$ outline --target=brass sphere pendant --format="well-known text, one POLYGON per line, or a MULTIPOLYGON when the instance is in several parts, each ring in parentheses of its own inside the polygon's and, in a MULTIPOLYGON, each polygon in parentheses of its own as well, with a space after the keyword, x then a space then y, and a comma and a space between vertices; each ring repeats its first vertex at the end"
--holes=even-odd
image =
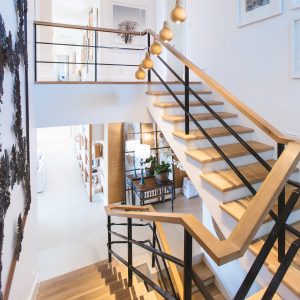
POLYGON ((144 60, 142 62, 142 67, 145 69, 152 69, 154 65, 154 63, 150 56, 150 53, 146 53, 144 60))
POLYGON ((171 15, 171 20, 175 23, 180 24, 178 23, 182 23, 186 20, 187 16, 186 10, 183 8, 183 4, 181 0, 177 0, 176 3, 176 7, 172 10, 171 15))
POLYGON ((137 80, 144 80, 146 77, 146 73, 143 68, 141 64, 140 64, 138 69, 135 74, 135 76, 137 80))
POLYGON ((162 53, 162 49, 163 50, 161 45, 158 43, 156 39, 155 39, 151 46, 150 47, 150 53, 153 55, 158 56, 162 53))
POLYGON ((172 40, 173 38, 173 33, 169 26, 169 24, 166 20, 164 23, 163 29, 162 29, 159 34, 162 41, 163 40, 164 42, 168 42, 172 40))

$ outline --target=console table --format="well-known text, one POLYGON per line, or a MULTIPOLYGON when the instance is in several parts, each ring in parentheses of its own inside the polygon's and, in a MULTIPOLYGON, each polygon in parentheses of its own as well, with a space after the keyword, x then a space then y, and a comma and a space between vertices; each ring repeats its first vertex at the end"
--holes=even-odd
POLYGON ((138 178, 131 178, 127 177, 127 183, 131 186, 132 198, 132 205, 136 205, 136 195, 140 200, 140 205, 142 206, 148 204, 164 203, 166 201, 171 201, 171 207, 173 213, 173 206, 175 191, 173 181, 169 180, 163 183, 157 183, 154 176, 145 178, 145 185, 139 185, 140 179, 138 178), (156 201, 150 201, 156 199, 156 201))

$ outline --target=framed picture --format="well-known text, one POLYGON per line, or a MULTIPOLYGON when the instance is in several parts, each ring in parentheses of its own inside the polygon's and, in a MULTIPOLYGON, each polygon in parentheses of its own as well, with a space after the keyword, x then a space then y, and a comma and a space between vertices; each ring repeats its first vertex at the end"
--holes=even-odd
POLYGON ((282 14, 283 7, 282 6, 282 0, 238 0, 238 26, 243 26, 263 20, 274 16, 282 14))
POLYGON ((291 9, 295 9, 300 8, 300 0, 290 0, 291 2, 291 9))
POLYGON ((292 78, 299 79, 300 79, 300 18, 292 22, 291 37, 292 44, 291 51, 291 74, 292 78))
MULTIPOLYGON (((112 28, 127 31, 142 31, 146 28, 147 20, 147 7, 128 6, 123 4, 112 3, 111 10, 112 28)), ((113 34, 113 40, 114 44, 133 46, 140 46, 141 42, 139 36, 132 35, 128 34, 113 34)), ((145 46, 145 40, 146 39, 142 38, 142 46, 145 46)))

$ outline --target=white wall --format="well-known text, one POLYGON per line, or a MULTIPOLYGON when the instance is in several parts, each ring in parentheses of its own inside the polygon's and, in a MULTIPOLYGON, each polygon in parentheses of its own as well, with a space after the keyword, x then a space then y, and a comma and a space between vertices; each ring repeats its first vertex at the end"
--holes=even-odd
MULTIPOLYGON (((36 158, 36 145, 34 119, 30 118, 31 162, 32 198, 32 203, 24 233, 24 239, 22 245, 22 250, 19 263, 17 263, 9 299, 12 300, 26 299, 30 293, 37 275, 37 248, 36 239, 37 233, 36 200, 35 195, 36 187, 35 182, 36 158)), ((19 213, 23 211, 24 199, 23 190, 20 186, 16 186, 12 192, 11 204, 6 215, 4 233, 5 235, 2 262, 3 266, 2 280, 4 288, 7 280, 9 267, 13 257, 15 241, 15 233, 17 220, 19 213)), ((12 77, 9 72, 5 69, 4 94, 3 99, 4 103, 1 107, 1 133, 3 133, 2 140, 4 147, 9 149, 15 141, 14 135, 11 129, 13 120, 12 89, 13 82, 12 77)), ((14 38, 16 34, 16 19, 15 6, 13 1, 6 1, 1 7, 1 13, 5 22, 7 31, 11 29, 14 38)), ((33 28, 32 26, 34 1, 29 1, 29 17, 30 26, 28 30, 29 34, 29 45, 32 45, 33 37, 33 28)), ((33 48, 29 46, 29 67, 30 65, 29 73, 32 74, 32 66, 33 48)), ((24 68, 20 67, 22 95, 24 94, 24 68)), ((23 97, 23 125, 25 133, 25 108, 24 104, 25 98, 23 97)), ((34 115, 32 104, 30 110, 32 116, 34 115)), ((33 83, 33 77, 29 76, 30 83, 33 83)))
POLYGON ((111 84, 107 85, 93 84, 82 85, 70 84, 56 84, 52 85, 44 84, 38 84, 33 87, 33 96, 35 104, 37 123, 37 127, 50 127, 74 125, 89 124, 95 124, 113 122, 152 122, 145 104, 145 99, 146 85, 134 85, 111 84))
POLYGON ((189 0, 188 5, 188 55, 198 66, 204 67, 205 71, 268 121, 284 133, 291 133, 300 137, 299 114, 300 104, 299 100, 300 90, 300 80, 290 78, 290 28, 292 20, 300 17, 300 10, 290 10, 288 0, 283 0, 283 14, 278 16, 243 27, 237 27, 237 0, 223 0, 189 0))

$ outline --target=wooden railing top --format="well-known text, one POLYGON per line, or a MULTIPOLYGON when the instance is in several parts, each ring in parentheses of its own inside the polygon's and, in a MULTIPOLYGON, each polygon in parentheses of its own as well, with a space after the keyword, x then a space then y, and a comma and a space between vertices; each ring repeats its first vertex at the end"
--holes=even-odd
POLYGON ((147 31, 155 38, 169 51, 180 61, 205 82, 209 86, 216 92, 226 99, 230 103, 249 119, 269 136, 278 143, 286 144, 295 140, 287 137, 269 123, 263 118, 246 105, 240 100, 221 85, 192 62, 168 43, 164 42, 152 29, 147 31))
POLYGON ((56 23, 41 21, 35 21, 34 24, 38 26, 49 27, 61 28, 70 29, 85 30, 90 31, 94 31, 110 33, 124 34, 139 35, 144 35, 148 32, 146 31, 139 32, 135 31, 127 31, 115 29, 98 27, 85 26, 77 25, 73 25, 60 23, 56 23))
POLYGON ((277 200, 280 193, 283 189, 288 179, 296 167, 300 159, 300 143, 293 142, 288 144, 285 150, 272 169, 256 195, 255 195, 251 204, 244 214, 242 218, 232 232, 228 239, 223 241, 218 240, 211 232, 206 229, 194 215, 178 213, 165 213, 153 212, 151 206, 146 207, 126 206, 119 206, 113 205, 105 208, 107 215, 114 216, 146 220, 150 221, 177 224, 183 226, 218 265, 221 265, 242 257, 248 248, 265 219, 277 200))

